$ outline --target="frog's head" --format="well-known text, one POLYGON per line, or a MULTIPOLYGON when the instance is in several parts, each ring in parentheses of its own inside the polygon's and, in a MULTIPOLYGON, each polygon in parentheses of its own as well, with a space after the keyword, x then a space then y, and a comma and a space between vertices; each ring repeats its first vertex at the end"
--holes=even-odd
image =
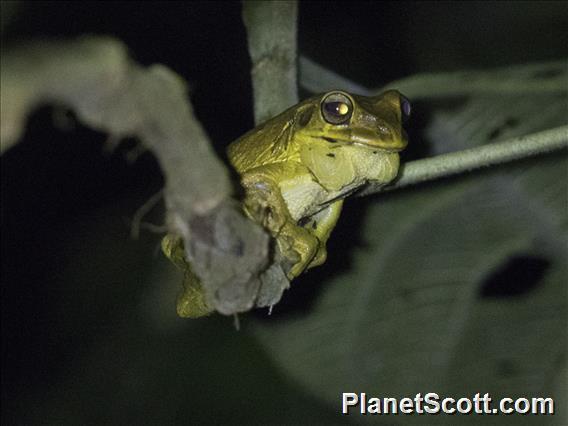
POLYGON ((411 108, 408 100, 396 90, 390 90, 377 96, 371 97, 352 95, 342 91, 334 91, 312 98, 304 104, 303 115, 297 124, 296 131, 302 134, 303 138, 320 139, 330 144, 351 145, 357 145, 376 150, 392 151, 396 152, 405 148, 407 144, 407 136, 402 126, 409 116, 411 108))
POLYGON ((368 181, 387 183, 396 177, 399 165, 398 151, 402 150, 407 144, 407 136, 402 126, 410 114, 410 102, 397 91, 391 90, 374 97, 352 95, 341 91, 333 91, 307 100, 297 107, 294 121, 295 147, 300 154, 301 161, 308 167, 322 185, 329 189, 338 190, 351 185, 368 181))

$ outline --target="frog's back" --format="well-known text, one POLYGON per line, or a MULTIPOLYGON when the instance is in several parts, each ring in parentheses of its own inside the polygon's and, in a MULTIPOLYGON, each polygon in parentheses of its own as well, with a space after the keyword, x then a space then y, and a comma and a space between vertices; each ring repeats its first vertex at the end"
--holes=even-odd
POLYGON ((228 157, 231 163, 238 173, 242 174, 247 171, 260 166, 292 160, 295 154, 290 151, 289 143, 293 130, 293 111, 290 109, 258 126, 230 144, 227 150, 228 157))

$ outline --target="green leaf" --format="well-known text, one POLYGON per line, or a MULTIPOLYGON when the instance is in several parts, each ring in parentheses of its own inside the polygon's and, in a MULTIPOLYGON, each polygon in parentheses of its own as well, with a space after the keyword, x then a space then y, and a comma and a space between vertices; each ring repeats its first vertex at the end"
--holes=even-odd
MULTIPOLYGON (((257 323, 258 336, 282 368, 304 388, 339 410, 342 392, 361 392, 380 397, 413 397, 417 393, 437 392, 443 397, 472 397, 476 393, 489 393, 493 397, 555 397, 557 411, 566 404, 566 387, 556 379, 566 364, 567 300, 566 296, 567 166, 565 151, 466 176, 376 197, 376 201, 366 213, 362 231, 367 244, 351 253, 353 268, 327 281, 315 306, 303 318, 257 323)), ((488 96, 468 98, 459 108, 435 109, 427 132, 434 154, 462 149, 565 124, 566 96, 488 96)), ((479 424, 479 416, 443 416, 407 416, 388 419, 387 424, 479 424)), ((498 424, 562 424, 566 413, 553 416, 500 416, 498 424)))

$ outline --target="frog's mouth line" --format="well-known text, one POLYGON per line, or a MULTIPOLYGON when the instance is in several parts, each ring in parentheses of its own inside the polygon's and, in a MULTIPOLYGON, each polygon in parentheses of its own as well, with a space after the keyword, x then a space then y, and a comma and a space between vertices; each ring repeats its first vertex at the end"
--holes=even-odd
POLYGON ((404 146, 400 147, 380 147, 376 145, 370 143, 360 142, 352 142, 351 145, 356 146, 363 147, 374 151, 374 153, 380 152, 383 153, 394 153, 402 151, 406 146, 406 143, 404 146))
POLYGON ((407 144, 405 143, 400 147, 390 147, 378 146, 376 141, 362 141, 360 140, 355 142, 323 136, 312 136, 312 138, 317 139, 321 139, 335 145, 330 148, 338 148, 342 146, 358 146, 363 147, 377 151, 387 153, 396 152, 400 152, 405 148, 407 144))

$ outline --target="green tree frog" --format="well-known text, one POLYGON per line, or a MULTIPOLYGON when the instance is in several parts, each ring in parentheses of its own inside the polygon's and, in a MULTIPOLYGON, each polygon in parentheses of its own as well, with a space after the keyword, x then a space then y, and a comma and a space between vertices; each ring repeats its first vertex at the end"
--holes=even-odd
MULTIPOLYGON (((387 184, 396 178, 399 168, 399 153, 407 144, 407 137, 402 125, 410 115, 411 106, 408 100, 397 91, 391 90, 374 97, 357 96, 343 91, 333 91, 307 99, 260 125, 230 144, 228 151, 229 160, 240 176, 245 192, 242 209, 251 218, 261 224, 275 239, 282 256, 289 264, 288 277, 290 281, 306 270, 324 263, 327 255, 326 243, 339 218, 344 199, 366 183, 387 184)), ((194 275, 185 257, 181 238, 168 234, 161 243, 165 255, 185 271, 184 290, 177 302, 177 313, 183 317, 200 317, 213 311, 206 303, 199 279, 194 275)))

